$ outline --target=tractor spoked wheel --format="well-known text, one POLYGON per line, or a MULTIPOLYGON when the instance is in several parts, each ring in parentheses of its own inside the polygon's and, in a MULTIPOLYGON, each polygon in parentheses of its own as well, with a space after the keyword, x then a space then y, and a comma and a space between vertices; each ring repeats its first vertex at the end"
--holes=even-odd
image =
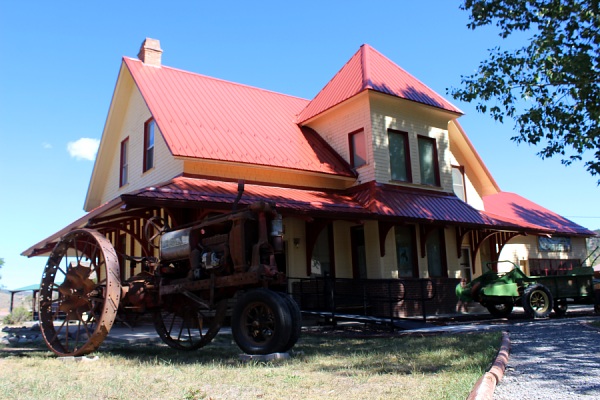
POLYGON ((118 259, 115 251, 110 242, 99 232, 88 229, 78 229, 66 234, 53 250, 45 267, 40 288, 40 314, 41 332, 48 347, 58 356, 80 356, 96 350, 107 336, 115 320, 121 294, 118 259))
POLYGON ((156 331, 164 342, 171 347, 180 350, 185 350, 189 351, 198 349, 205 346, 210 343, 220 330, 226 315, 227 307, 227 300, 221 300, 214 309, 203 309, 194 302, 183 296, 176 295, 168 296, 162 306, 154 312, 153 318, 156 331))
POLYGON ((533 284, 525 289, 523 299, 523 309, 528 316, 535 318, 547 318, 553 309, 553 298, 551 293, 548 288, 541 284, 533 284))
POLYGON ((253 289, 243 294, 237 301, 233 311, 231 325, 233 337, 240 349, 249 354, 256 354, 261 355, 287 351, 291 346, 290 339, 297 328, 294 325, 292 312, 286 299, 276 292, 266 289, 253 289))

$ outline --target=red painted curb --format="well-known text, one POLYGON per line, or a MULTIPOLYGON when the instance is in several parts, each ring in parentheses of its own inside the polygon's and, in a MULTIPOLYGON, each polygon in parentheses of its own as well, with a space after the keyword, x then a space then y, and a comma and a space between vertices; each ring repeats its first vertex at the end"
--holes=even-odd
POLYGON ((501 346, 494 361, 490 370, 483 375, 477 382, 471 391, 467 399, 468 400, 489 400, 493 399, 493 395, 497 384, 502 380, 508 362, 510 350, 510 340, 508 332, 502 332, 501 346))

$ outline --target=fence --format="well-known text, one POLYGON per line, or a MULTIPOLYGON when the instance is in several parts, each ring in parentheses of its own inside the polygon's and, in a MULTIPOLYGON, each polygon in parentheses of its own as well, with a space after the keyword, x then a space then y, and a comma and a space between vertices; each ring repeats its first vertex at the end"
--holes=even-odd
POLYGON ((349 314, 390 319, 393 324, 394 319, 419 316, 426 320, 428 315, 444 312, 454 312, 457 300, 453 290, 460 280, 454 279, 353 279, 319 277, 320 278, 288 278, 292 295, 303 311, 318 311, 330 313, 332 318, 340 314, 349 314))

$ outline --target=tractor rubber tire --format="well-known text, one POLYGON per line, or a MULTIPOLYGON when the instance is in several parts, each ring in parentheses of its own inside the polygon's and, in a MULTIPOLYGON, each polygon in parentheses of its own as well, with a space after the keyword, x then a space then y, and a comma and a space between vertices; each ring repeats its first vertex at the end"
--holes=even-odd
POLYGON ((541 284, 533 284, 525 289, 522 304, 524 310, 527 315, 532 318, 547 318, 550 314, 553 308, 553 298, 551 293, 548 288, 541 284))
POLYGON ((568 306, 566 299, 556 299, 554 303, 554 308, 553 306, 554 311, 558 317, 563 317, 565 316, 567 312, 568 306))
POLYGON ((293 330, 293 317, 288 304, 286 300, 276 292, 264 288, 251 290, 243 294, 237 301, 234 307, 231 320, 231 327, 234 340, 241 350, 249 354, 263 355, 280 352, 284 352, 289 343, 293 330))
POLYGON ((301 333, 302 321, 302 316, 301 311, 298 305, 294 299, 288 294, 281 292, 277 292, 284 300, 288 306, 292 320, 292 329, 290 337, 288 341, 284 347, 279 351, 284 352, 289 351, 297 342, 301 333))
POLYGON ((486 307, 492 316, 496 318, 505 318, 509 316, 512 312, 513 308, 513 304, 511 303, 503 303, 499 304, 491 304, 486 306, 486 307))

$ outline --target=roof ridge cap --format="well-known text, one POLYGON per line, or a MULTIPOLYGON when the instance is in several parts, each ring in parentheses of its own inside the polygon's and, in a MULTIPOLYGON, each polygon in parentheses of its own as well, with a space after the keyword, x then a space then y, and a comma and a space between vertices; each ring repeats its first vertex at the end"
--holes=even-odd
MULTIPOLYGON (((242 87, 259 91, 273 94, 305 101, 309 103, 311 101, 308 99, 271 90, 238 82, 236 82, 222 78, 215 77, 200 73, 186 70, 174 67, 171 67, 166 65, 162 65, 161 68, 196 76, 211 80, 242 87)), ((143 64, 140 60, 127 56, 123 56, 124 59, 138 63, 138 62, 143 64)))
POLYGON ((361 58, 362 80, 361 91, 368 89, 372 89, 372 86, 369 72, 370 72, 369 64, 370 58, 368 54, 371 47, 367 44, 363 44, 361 47, 361 58))

